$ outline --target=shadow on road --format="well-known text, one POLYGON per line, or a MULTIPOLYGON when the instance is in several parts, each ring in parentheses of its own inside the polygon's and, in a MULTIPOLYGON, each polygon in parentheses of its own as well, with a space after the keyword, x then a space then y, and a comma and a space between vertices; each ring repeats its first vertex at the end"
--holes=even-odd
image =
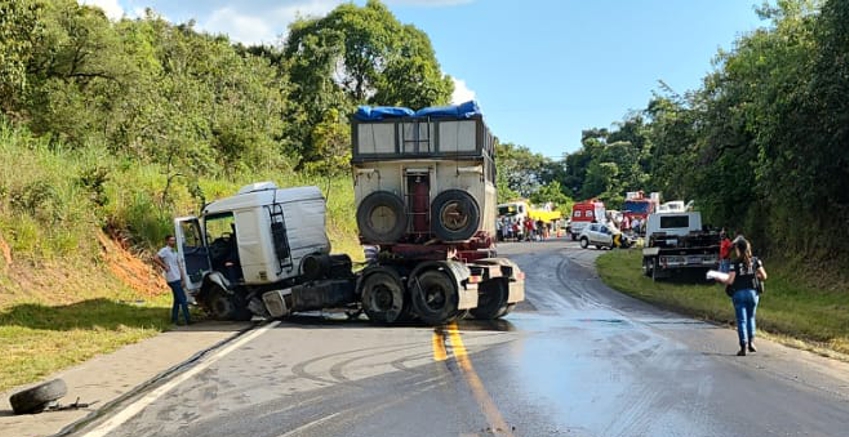
MULTIPOLYGON (((399 322, 388 325, 384 325, 373 323, 363 316, 350 318, 343 314, 333 313, 321 313, 315 312, 295 315, 287 317, 278 329, 284 329, 291 326, 311 327, 320 329, 325 328, 355 327, 384 329, 405 328, 431 328, 433 327, 418 320, 399 322)), ((506 319, 490 320, 464 320, 457 321, 458 326, 461 331, 515 331, 515 326, 506 319)))

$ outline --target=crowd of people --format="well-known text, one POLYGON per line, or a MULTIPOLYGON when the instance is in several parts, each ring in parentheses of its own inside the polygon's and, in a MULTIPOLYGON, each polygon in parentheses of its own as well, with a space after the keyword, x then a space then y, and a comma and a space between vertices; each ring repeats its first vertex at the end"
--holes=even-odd
POLYGON ((496 219, 496 226, 498 241, 541 241, 550 238, 554 229, 551 222, 545 222, 541 220, 536 220, 526 217, 515 217, 503 216, 496 219))

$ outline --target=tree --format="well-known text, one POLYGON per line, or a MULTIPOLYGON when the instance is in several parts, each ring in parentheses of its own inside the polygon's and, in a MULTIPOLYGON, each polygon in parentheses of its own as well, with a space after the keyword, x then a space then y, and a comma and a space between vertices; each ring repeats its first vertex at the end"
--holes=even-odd
POLYGON ((283 54, 293 86, 288 96, 291 101, 300 102, 300 106, 290 108, 286 118, 295 120, 287 134, 298 145, 301 158, 300 167, 323 158, 326 145, 319 144, 313 133, 317 125, 326 122, 329 113, 348 114, 358 104, 402 106, 417 108, 448 103, 453 90, 453 81, 442 73, 427 35, 411 25, 402 25, 383 4, 375 0, 369 0, 363 8, 350 3, 342 4, 322 18, 300 19, 291 25, 283 54))

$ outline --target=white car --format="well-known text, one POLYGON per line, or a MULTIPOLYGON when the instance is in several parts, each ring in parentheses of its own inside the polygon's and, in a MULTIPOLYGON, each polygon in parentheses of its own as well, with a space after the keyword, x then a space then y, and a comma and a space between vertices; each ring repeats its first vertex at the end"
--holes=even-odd
POLYGON ((629 247, 631 244, 631 239, 616 228, 610 224, 596 223, 591 223, 585 227, 578 237, 581 248, 587 248, 591 245, 595 245, 597 249, 607 248, 611 249, 618 246, 623 247, 629 247))

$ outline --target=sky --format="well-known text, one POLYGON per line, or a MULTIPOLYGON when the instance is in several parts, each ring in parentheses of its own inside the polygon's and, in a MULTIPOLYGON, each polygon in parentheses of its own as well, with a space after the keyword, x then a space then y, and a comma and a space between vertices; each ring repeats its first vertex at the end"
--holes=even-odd
MULTIPOLYGON (((429 35, 443 72, 455 80, 454 102, 477 100, 493 133, 504 141, 524 146, 555 160, 580 148, 581 130, 597 127, 612 128, 632 111, 644 109, 661 80, 678 93, 700 88, 702 79, 713 69, 711 62, 720 49, 731 50, 736 38, 766 24, 758 18, 753 8, 763 1, 757 0, 383 0, 400 22, 418 27, 429 35)), ((193 19, 198 30, 221 34, 247 44, 280 43, 289 23, 300 16, 323 16, 343 1, 333 0, 77 0, 81 3, 99 6, 113 19, 139 16, 149 7, 175 24, 193 19)))

